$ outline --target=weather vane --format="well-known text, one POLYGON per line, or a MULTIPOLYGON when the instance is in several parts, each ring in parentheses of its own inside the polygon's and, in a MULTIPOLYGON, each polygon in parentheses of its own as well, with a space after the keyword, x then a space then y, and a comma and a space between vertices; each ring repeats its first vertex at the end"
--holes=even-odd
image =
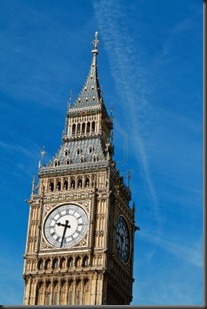
POLYGON ((98 37, 98 33, 96 30, 95 34, 95 38, 92 42, 93 46, 94 46, 94 50, 91 51, 93 52, 98 52, 97 48, 100 42, 99 43, 98 37))
POLYGON ((72 99, 72 90, 70 90, 69 100, 71 103, 72 99))
POLYGON ((46 153, 45 148, 43 145, 41 152, 40 150, 41 158, 39 161, 39 166, 40 168, 43 164, 44 157, 46 153))
POLYGON ((46 153, 45 148, 43 145, 41 152, 40 153, 43 161, 43 159, 46 153))
POLYGON ((72 90, 70 90, 69 99, 68 103, 67 101, 68 105, 68 109, 70 107, 72 103, 71 104, 72 100, 72 90))
POLYGON ((111 102, 110 113, 110 117, 113 118, 113 112, 114 110, 113 106, 113 102, 111 102))
POLYGON ((130 186, 131 172, 129 170, 127 175, 128 183, 128 187, 130 187, 130 186))

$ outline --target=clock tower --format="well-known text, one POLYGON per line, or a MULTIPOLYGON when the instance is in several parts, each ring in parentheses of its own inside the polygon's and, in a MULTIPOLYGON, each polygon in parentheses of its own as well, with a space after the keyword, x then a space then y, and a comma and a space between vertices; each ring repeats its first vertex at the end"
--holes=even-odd
POLYGON ((134 216, 136 207, 130 207, 131 194, 130 190, 124 183, 113 158, 113 147, 111 138, 113 127, 113 123, 107 112, 101 91, 97 72, 98 34, 96 31, 92 53, 92 61, 86 81, 77 99, 68 109, 60 148, 48 164, 40 164, 38 171, 38 181, 33 180, 31 199, 27 201, 30 207, 24 264, 23 278, 25 282, 24 305, 128 305, 132 300, 133 270, 134 234, 136 229, 134 216))

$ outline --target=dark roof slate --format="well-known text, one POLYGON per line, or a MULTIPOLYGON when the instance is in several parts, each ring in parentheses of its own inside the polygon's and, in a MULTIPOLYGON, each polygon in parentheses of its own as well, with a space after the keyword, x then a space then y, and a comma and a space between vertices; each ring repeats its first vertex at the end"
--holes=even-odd
POLYGON ((101 95, 101 91, 99 83, 98 75, 97 70, 97 54, 98 54, 97 50, 91 52, 93 53, 92 61, 88 75, 84 85, 79 95, 74 104, 70 107, 69 112, 73 112, 74 109, 86 109, 90 107, 100 106, 102 102, 101 95))

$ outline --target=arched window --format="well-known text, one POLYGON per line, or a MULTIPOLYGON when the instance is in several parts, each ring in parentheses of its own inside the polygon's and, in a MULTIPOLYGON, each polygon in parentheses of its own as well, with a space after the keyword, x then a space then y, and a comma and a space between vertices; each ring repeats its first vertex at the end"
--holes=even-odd
POLYGON ((54 191, 54 181, 52 181, 54 180, 50 181, 49 188, 51 192, 54 191))
POLYGON ((85 123, 82 123, 82 132, 84 135, 85 131, 85 123))
POLYGON ((65 152, 65 156, 68 156, 70 154, 70 150, 66 149, 65 152))
POLYGON ((68 260, 68 267, 72 267, 73 265, 73 258, 71 256, 68 260))
POLYGON ((91 145, 89 148, 89 153, 92 153, 93 151, 93 147, 91 145))
POLYGON ((78 180, 78 188, 82 188, 82 179, 80 177, 78 180))
POLYGON ((95 154, 93 157, 93 162, 96 162, 97 160, 97 158, 95 154))
POLYGON ((53 267, 55 270, 58 266, 58 259, 56 257, 53 261, 53 267))
POLYGON ((61 189, 61 181, 59 179, 57 182, 57 190, 60 191, 61 189))
POLYGON ((60 268, 65 268, 66 266, 66 261, 64 257, 62 259, 61 257, 60 264, 60 268))
POLYGON ((72 127, 72 134, 75 135, 76 124, 73 124, 72 127))
POLYGON ((88 177, 85 179, 85 187, 89 187, 90 181, 88 177))
POLYGON ((94 134, 95 130, 95 121, 93 121, 92 124, 92 131, 94 134))
POLYGON ((47 259, 45 263, 45 268, 48 269, 49 269, 51 264, 51 260, 49 259, 47 259))
POLYGON ((84 158, 85 157, 81 156, 80 161, 82 164, 84 162, 84 158))
POLYGON ((81 258, 79 257, 77 257, 75 261, 75 265, 76 267, 80 267, 81 265, 81 258))
POLYGON ((66 180, 68 179, 64 180, 64 189, 67 190, 68 190, 68 180, 66 180))
POLYGON ((71 188, 74 189, 75 187, 75 180, 73 179, 71 179, 71 188))
POLYGON ((91 132, 90 131, 90 122, 88 122, 87 125, 87 133, 91 132))
POLYGON ((89 260, 88 256, 85 256, 83 259, 83 266, 88 266, 89 264, 89 260))
POLYGON ((77 126, 77 133, 80 134, 80 123, 78 123, 77 126))
POLYGON ((38 269, 41 270, 43 269, 43 264, 44 266, 43 261, 41 258, 38 262, 38 269))
POLYGON ((57 160, 55 160, 54 163, 55 166, 59 165, 58 164, 57 160))
POLYGON ((77 155, 81 154, 80 153, 80 148, 77 148, 77 155))

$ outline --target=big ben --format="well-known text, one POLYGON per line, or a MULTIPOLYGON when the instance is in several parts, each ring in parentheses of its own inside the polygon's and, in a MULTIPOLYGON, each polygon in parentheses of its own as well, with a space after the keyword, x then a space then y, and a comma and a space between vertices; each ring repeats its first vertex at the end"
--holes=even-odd
POLYGON ((114 150, 112 139, 113 122, 106 109, 99 83, 97 61, 99 40, 97 31, 93 42, 92 61, 85 83, 75 102, 68 107, 61 146, 50 162, 46 164, 40 164, 38 170, 38 180, 33 182, 32 194, 28 202, 30 210, 29 215, 26 248, 24 256, 24 268, 23 277, 25 282, 24 305, 128 305, 132 300, 133 272, 134 234, 137 228, 135 224, 135 206, 130 206, 131 192, 128 186, 126 186, 113 158, 114 150))

